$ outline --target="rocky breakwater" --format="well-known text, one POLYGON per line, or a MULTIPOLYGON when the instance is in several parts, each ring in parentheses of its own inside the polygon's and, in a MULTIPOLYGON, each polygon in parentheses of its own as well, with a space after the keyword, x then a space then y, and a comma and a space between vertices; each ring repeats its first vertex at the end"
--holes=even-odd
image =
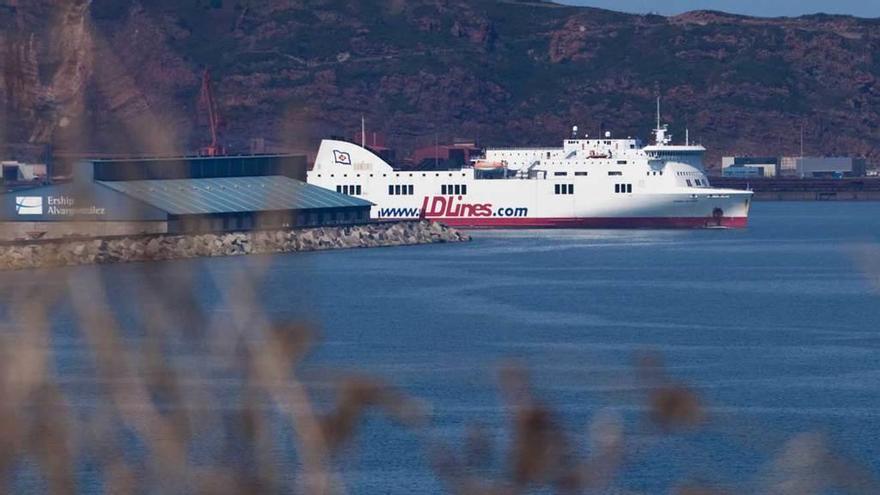
POLYGON ((276 253, 370 247, 395 246, 470 241, 468 235, 435 222, 411 222, 373 223, 364 225, 261 231, 171 235, 167 234, 121 237, 94 238, 12 243, 0 247, 0 270, 107 263, 179 259, 201 257, 276 253))

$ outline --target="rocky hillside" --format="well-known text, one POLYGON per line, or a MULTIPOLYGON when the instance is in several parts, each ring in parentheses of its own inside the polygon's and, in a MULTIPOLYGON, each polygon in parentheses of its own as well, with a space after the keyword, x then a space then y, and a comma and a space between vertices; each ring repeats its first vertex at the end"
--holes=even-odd
POLYGON ((391 145, 405 149, 455 136, 474 137, 493 145, 558 143, 573 123, 594 134, 605 128, 619 134, 646 137, 653 121, 653 98, 657 91, 664 95, 665 115, 679 138, 685 127, 717 156, 723 153, 781 154, 797 152, 803 124, 808 153, 862 155, 880 159, 880 21, 832 16, 814 16, 791 19, 758 19, 711 12, 695 12, 673 17, 631 15, 541 2, 469 0, 0 0, 0 133, 5 157, 50 142, 56 150, 122 152, 178 153, 194 149, 208 137, 198 99, 201 70, 210 68, 224 124, 223 137, 234 149, 246 149, 250 138, 262 137, 279 148, 313 150, 322 135, 354 135, 364 113, 370 129, 386 133, 391 145))

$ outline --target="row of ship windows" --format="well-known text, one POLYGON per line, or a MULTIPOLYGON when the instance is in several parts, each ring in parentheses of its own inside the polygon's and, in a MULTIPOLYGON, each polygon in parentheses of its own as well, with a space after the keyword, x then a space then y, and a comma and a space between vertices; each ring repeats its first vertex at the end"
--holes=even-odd
POLYGON ((445 185, 441 185, 441 194, 446 195, 467 195, 467 185, 462 184, 462 185, 457 184, 453 185, 447 185, 443 184, 445 185))
MULTIPOLYGON (((467 185, 461 184, 449 185, 443 184, 441 187, 441 194, 446 195, 467 195, 467 185)), ((414 195, 414 185, 401 185, 388 185, 388 195, 414 195)), ((357 194, 361 194, 360 186, 357 186, 357 194)))
POLYGON ((361 195, 362 191, 362 185, 336 185, 336 192, 348 195, 361 195))
MULTIPOLYGON (((417 174, 410 172, 411 173, 400 172, 396 172, 392 175, 396 176, 394 177, 401 176, 408 174, 409 177, 413 177, 417 174)), ((429 175, 426 173, 421 173, 421 177, 426 177, 429 175)), ((352 176, 361 177, 361 174, 352 174, 352 176)), ((442 174, 438 173, 434 173, 435 177, 438 177, 442 174)), ((342 176, 347 178, 350 174, 342 174, 342 176)), ((370 173, 368 177, 374 177, 375 174, 370 173)), ((453 177, 454 173, 448 173, 449 177, 453 177)), ((386 177, 389 175, 384 173, 383 172, 382 177, 386 177)), ((329 174, 329 177, 335 177, 335 174, 329 174)), ((461 176, 466 178, 466 174, 462 173, 461 176)), ((322 174, 317 174, 316 173, 317 177, 322 177, 322 174)))
MULTIPOLYGON (((587 176, 589 172, 585 171, 575 171, 574 174, 576 176, 587 176)), ((554 172, 554 176, 567 176, 569 172, 562 172, 556 171, 558 172, 554 172)))
MULTIPOLYGON (((467 185, 464 184, 448 185, 441 185, 441 194, 446 195, 467 195, 467 185)), ((414 185, 388 185, 388 195, 414 195, 414 185)), ((362 195, 362 185, 336 185, 336 192, 348 195, 362 195)), ((555 194, 574 194, 574 188, 573 184, 555 184, 555 194)), ((632 193, 632 184, 615 184, 615 193, 632 193)), ((695 179, 696 187, 704 185, 700 179, 695 179)), ((695 187, 689 178, 687 181, 688 187, 695 187)))
POLYGON ((388 195, 414 195, 414 186, 410 184, 411 185, 403 185, 397 184, 399 185, 388 185, 388 195))
MULTIPOLYGON (((388 185, 388 195, 414 195, 414 185, 388 185)), ((463 195, 467 194, 467 185, 444 185, 441 185, 441 194, 446 195, 463 195)), ((362 188, 360 185, 336 185, 336 192, 349 195, 362 195, 362 188)), ((559 195, 570 195, 574 194, 574 184, 554 184, 554 194, 559 195)), ((632 193, 632 184, 621 184, 619 183, 614 185, 615 193, 632 193)), ((698 178, 696 181, 697 186, 701 186, 702 182, 698 178)), ((687 181, 689 187, 694 187, 689 179, 687 181)))
POLYGON ((555 184, 554 194, 559 195, 569 195, 574 194, 574 184, 555 184))
POLYGON ((694 186, 698 187, 709 186, 708 180, 704 183, 701 179, 694 179, 695 186, 692 182, 691 179, 686 179, 686 182, 689 187, 694 187, 694 186))

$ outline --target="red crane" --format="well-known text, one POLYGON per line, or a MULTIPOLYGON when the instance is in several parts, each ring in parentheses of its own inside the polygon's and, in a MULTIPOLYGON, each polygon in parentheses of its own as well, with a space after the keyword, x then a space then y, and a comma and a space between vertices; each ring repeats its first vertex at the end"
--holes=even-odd
POLYGON ((206 68, 203 73, 200 96, 200 102, 204 104, 207 110, 209 124, 211 135, 211 143, 199 149, 199 156, 219 156, 225 154, 225 148, 220 144, 218 135, 220 120, 213 94, 210 72, 206 68))

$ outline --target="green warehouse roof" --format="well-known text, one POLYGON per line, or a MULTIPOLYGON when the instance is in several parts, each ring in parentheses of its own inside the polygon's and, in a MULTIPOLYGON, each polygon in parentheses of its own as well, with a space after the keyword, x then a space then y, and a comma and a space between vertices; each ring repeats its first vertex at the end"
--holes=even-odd
POLYGON ((258 211, 301 210, 324 208, 357 207, 372 206, 370 202, 305 183, 285 176, 252 176, 242 177, 119 181, 96 181, 100 184, 174 215, 190 215, 258 211))

